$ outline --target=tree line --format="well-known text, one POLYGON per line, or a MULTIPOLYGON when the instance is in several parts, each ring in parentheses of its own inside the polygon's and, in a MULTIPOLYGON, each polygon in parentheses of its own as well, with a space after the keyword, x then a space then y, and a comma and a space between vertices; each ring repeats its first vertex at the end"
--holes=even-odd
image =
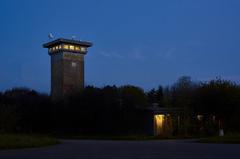
POLYGON ((158 107, 177 108, 182 108, 184 116, 185 129, 190 133, 195 133, 191 130, 199 131, 195 128, 197 122, 196 118, 199 114, 204 117, 204 131, 215 133, 219 126, 224 127, 224 129, 231 132, 240 131, 240 85, 228 80, 217 79, 206 82, 198 82, 192 81, 190 77, 185 76, 178 79, 173 85, 164 87, 160 86, 156 89, 152 89, 146 92, 142 88, 130 85, 120 86, 122 87, 112 86, 106 86, 102 88, 98 88, 93 86, 88 86, 83 90, 73 93, 58 101, 52 101, 49 95, 40 93, 34 90, 26 88, 14 88, 0 93, 0 132, 46 133, 61 133, 100 134, 136 134, 141 133, 142 126, 145 120, 136 117, 140 114, 139 109, 142 110, 152 107, 153 104, 158 107), (216 118, 220 125, 212 125, 208 122, 209 118, 216 118))

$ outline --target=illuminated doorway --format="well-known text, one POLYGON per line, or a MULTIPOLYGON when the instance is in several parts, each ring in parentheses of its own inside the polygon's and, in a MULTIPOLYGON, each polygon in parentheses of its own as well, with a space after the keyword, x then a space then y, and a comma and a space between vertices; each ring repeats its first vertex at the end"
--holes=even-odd
POLYGON ((164 114, 156 114, 158 115, 154 115, 154 135, 157 136, 162 135, 164 132, 165 116, 164 114))

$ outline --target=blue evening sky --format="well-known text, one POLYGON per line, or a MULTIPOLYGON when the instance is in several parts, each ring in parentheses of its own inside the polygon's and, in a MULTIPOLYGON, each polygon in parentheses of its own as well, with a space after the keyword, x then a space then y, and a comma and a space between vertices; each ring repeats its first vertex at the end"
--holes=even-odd
POLYGON ((17 86, 25 86, 39 91, 48 93, 50 89, 50 58, 47 53, 47 49, 42 48, 42 44, 48 41, 47 35, 51 32, 57 37, 71 38, 74 34, 78 39, 91 41, 95 44, 89 51, 85 59, 85 78, 86 84, 93 85, 101 87, 105 85, 118 85, 131 84, 139 86, 146 90, 161 85, 165 86, 171 84, 184 74, 190 76, 195 80, 206 80, 213 79, 217 76, 239 82, 240 77, 240 0, 0 0, 0 53, 1 57, 0 66, 0 91, 17 86))

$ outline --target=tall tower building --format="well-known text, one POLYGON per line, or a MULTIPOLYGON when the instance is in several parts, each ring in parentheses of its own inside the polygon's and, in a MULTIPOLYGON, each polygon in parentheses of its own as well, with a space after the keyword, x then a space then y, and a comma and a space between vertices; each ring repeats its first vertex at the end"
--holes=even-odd
POLYGON ((87 53, 87 48, 93 46, 91 42, 73 40, 65 39, 60 38, 50 42, 44 44, 43 46, 44 48, 48 48, 48 53, 51 57, 51 95, 53 99, 59 99, 75 90, 79 90, 84 88, 84 57, 87 53))

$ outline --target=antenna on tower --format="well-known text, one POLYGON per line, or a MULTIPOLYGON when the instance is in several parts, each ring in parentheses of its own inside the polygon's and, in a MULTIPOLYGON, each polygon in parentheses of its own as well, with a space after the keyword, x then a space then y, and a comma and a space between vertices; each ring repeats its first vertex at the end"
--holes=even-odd
POLYGON ((73 34, 71 38, 73 39, 71 40, 73 40, 77 39, 76 38, 75 34, 74 36, 73 34))
POLYGON ((51 32, 48 36, 48 37, 50 40, 55 38, 54 37, 54 36, 51 32))

